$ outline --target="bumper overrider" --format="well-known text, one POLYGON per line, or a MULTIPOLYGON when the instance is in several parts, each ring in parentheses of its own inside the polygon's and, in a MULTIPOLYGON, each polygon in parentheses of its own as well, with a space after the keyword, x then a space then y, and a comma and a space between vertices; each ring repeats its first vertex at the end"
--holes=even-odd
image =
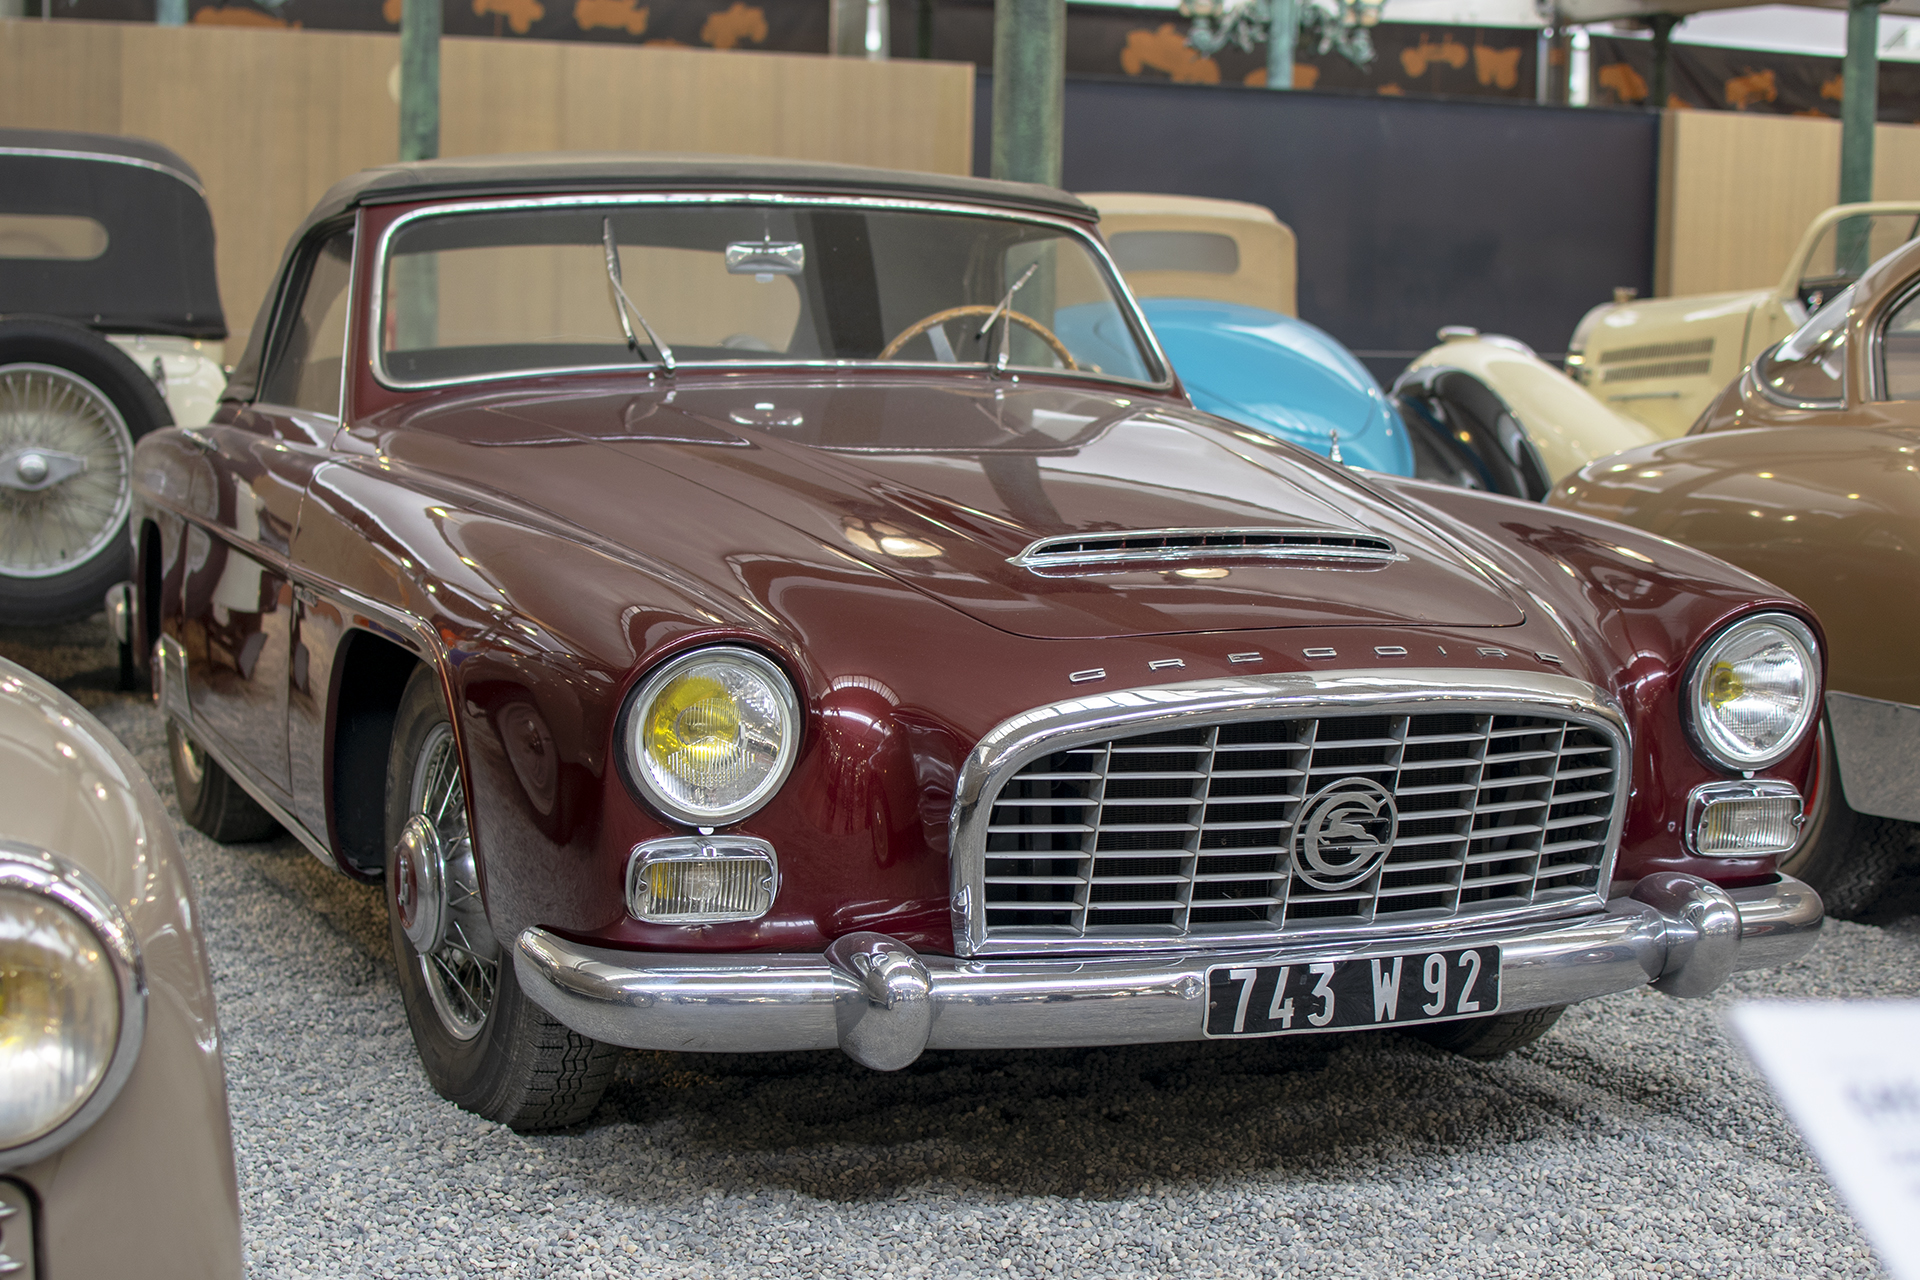
POLYGON ((1649 985, 1676 997, 1707 996, 1733 973, 1788 964, 1812 949, 1824 915, 1819 895, 1787 875, 1763 885, 1727 890, 1685 873, 1660 873, 1600 909, 1550 921, 1424 933, 1418 939, 1379 937, 1250 949, 1136 953, 1121 956, 963 959, 917 953, 895 938, 876 933, 847 934, 821 954, 684 955, 644 954, 578 945, 536 927, 522 931, 513 952, 521 989, 553 1016, 585 1036, 624 1047, 676 1051, 739 1052, 841 1048, 861 1064, 886 1071, 907 1066, 926 1049, 998 1049, 1094 1046, 1206 1039, 1210 971, 1492 946, 1500 950, 1500 1004, 1475 1016, 1562 1005, 1649 985))

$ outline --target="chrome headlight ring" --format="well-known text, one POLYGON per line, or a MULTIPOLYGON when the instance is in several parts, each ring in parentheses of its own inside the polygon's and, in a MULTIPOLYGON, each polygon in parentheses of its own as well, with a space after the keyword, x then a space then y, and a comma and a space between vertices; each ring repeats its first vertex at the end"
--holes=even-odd
POLYGON ((99 942, 103 961, 110 966, 119 999, 119 1027, 106 1067, 83 1102, 50 1129, 21 1144, 0 1148, 0 1172, 24 1166, 55 1152, 82 1135, 113 1102, 133 1070, 143 1041, 147 993, 144 962, 131 927, 114 899, 94 877, 62 856, 23 842, 0 840, 0 888, 45 898, 83 923, 99 942))
MULTIPOLYGON (((1820 649, 1808 625, 1785 613, 1770 612, 1744 616, 1723 627, 1702 645, 1689 667, 1684 684, 1684 720, 1691 742, 1706 759, 1723 769, 1744 773, 1775 764, 1798 747, 1819 716, 1820 649), (1801 667, 1799 703, 1770 746, 1760 746, 1742 739, 1720 712, 1718 683, 1728 675, 1715 669, 1724 666, 1731 672, 1733 664, 1722 661, 1729 653, 1767 640, 1770 631, 1773 644, 1785 643, 1801 667)), ((1751 661, 1761 650, 1753 648, 1742 661, 1751 661)))
POLYGON ((663 662, 639 684, 623 707, 617 729, 620 766, 631 787, 652 808, 671 819, 694 827, 713 828, 742 820, 763 806, 782 787, 796 760, 803 724, 799 699, 785 670, 762 653, 737 645, 723 644, 692 650, 663 662), (720 731, 700 744, 679 743, 691 757, 724 741, 724 729, 709 712, 719 705, 722 721, 730 709, 741 746, 733 764, 745 755, 751 780, 732 782, 727 794, 702 803, 699 783, 687 779, 697 768, 675 775, 670 752, 662 749, 663 714, 677 697, 688 703, 684 710, 720 731), (720 696, 717 705, 689 686, 703 683, 720 696), (751 728, 762 735, 750 745, 744 742, 751 728), (770 729, 778 741, 764 741, 770 729))

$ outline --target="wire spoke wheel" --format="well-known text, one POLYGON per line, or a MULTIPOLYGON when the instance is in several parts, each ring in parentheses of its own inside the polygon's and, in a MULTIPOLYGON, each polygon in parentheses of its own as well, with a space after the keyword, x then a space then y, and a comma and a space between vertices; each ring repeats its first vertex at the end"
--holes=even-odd
POLYGON ((133 436, 120 410, 100 388, 71 371, 44 363, 0 364, 0 575, 22 578, 45 578, 68 572, 94 558, 118 536, 130 509, 133 436))
POLYGON ((444 852, 445 929, 439 943, 416 956, 432 1005, 447 1033, 459 1041, 470 1040, 481 1033, 493 1008, 503 958, 486 920, 473 857, 464 788, 452 728, 444 722, 433 727, 418 757, 410 787, 408 815, 422 815, 432 827, 444 852))

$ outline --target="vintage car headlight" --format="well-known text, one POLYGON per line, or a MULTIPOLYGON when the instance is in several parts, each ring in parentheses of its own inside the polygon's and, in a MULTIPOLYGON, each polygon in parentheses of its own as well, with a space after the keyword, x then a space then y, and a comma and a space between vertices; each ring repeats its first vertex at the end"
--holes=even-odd
POLYGON ((109 1105, 131 1070, 143 1032, 145 990, 139 957, 123 915, 93 879, 56 856, 31 847, 0 842, 0 1080, 0 1169, 39 1159, 78 1135, 109 1105))
POLYGON ((1769 765, 1784 757, 1797 745, 1817 715, 1818 662, 1815 640, 1804 624, 1783 614, 1763 614, 1741 619, 1722 630, 1701 651, 1688 675, 1687 696, 1692 730, 1701 749, 1715 761, 1731 769, 1745 771, 1769 765))
POLYGON ((741 819, 762 805, 784 781, 796 754, 800 724, 798 701, 787 677, 773 662, 751 650, 729 646, 698 650, 667 662, 644 682, 628 707, 623 733, 627 762, 634 781, 653 805, 669 816, 693 825, 712 826, 741 819))

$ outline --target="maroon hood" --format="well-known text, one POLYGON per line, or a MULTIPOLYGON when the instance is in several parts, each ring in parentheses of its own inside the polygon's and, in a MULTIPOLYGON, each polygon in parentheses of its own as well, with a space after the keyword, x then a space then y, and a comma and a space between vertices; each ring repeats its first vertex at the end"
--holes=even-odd
POLYGON ((1250 430, 1153 397, 950 376, 773 383, 759 375, 746 387, 712 378, 636 394, 631 388, 569 388, 563 395, 470 397, 424 406, 409 423, 465 448, 427 448, 414 461, 533 503, 606 539, 655 557, 692 527, 727 529, 741 554, 778 553, 765 520, 776 521, 999 629, 1024 636, 1061 639, 1327 625, 1508 626, 1525 620, 1516 599, 1452 540, 1381 498, 1351 473, 1250 430), (1014 560, 1037 541, 1077 535, 1163 529, 1300 531, 1387 544, 1393 558, 1361 567, 1234 558, 1152 561, 1125 568, 1038 572, 1014 560))

